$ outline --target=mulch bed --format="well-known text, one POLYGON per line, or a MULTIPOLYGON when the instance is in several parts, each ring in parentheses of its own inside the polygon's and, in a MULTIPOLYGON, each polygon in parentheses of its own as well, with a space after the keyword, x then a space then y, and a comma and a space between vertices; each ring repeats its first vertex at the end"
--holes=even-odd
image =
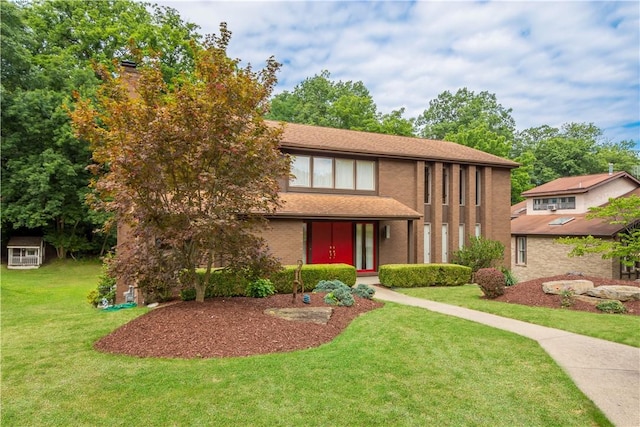
MULTIPOLYGON (((287 352, 316 347, 329 342, 339 334, 360 314, 382 307, 383 303, 355 297, 356 303, 351 307, 335 307, 327 324, 305 323, 275 317, 264 312, 267 308, 316 307, 327 307, 323 300, 325 293, 310 293, 311 304, 303 304, 301 294, 293 304, 291 294, 283 294, 261 299, 241 297, 208 299, 204 303, 188 302, 174 302, 158 308, 129 322, 94 344, 98 351, 143 357, 186 358, 210 358, 237 357, 261 354, 287 352)), ((515 286, 506 288, 504 295, 495 300, 499 301, 532 306, 603 313, 592 304, 576 300, 570 308, 561 308, 561 297, 557 295, 548 295, 541 290, 544 281, 580 279, 591 280, 595 286, 616 284, 640 287, 640 282, 606 279, 591 277, 561 275, 519 283, 515 286)), ((627 315, 640 315, 640 301, 623 302, 627 310, 627 315)))

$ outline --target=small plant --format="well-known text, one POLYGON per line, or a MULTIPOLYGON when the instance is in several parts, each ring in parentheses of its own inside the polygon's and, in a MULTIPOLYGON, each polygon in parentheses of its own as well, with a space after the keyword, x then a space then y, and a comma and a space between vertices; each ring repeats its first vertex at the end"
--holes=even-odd
POLYGON ((573 288, 569 287, 565 288, 560 291, 561 301, 561 305, 564 309, 565 308, 571 307, 574 303, 575 291, 573 288))
POLYGON ((517 278, 516 278, 510 270, 504 267, 500 269, 504 275, 505 279, 505 286, 509 287, 512 286, 516 285, 518 282, 517 278))
POLYGON ((616 300, 605 301, 600 303, 596 305, 596 308, 606 313, 617 314, 626 313, 626 308, 620 301, 616 300))
POLYGON ((475 282, 476 282, 486 297, 490 299, 496 298, 504 294, 505 282, 504 274, 499 270, 495 268, 481 268, 474 275, 475 282))
POLYGON ((245 292, 247 296, 255 298, 264 298, 273 295, 275 292, 275 288, 272 283, 269 279, 258 279, 249 283, 246 288, 245 292))
POLYGON ((345 306, 349 307, 353 305, 355 301, 351 292, 350 288, 346 287, 344 288, 339 288, 327 294, 324 299, 325 303, 330 305, 345 306))
POLYGON ((375 290, 369 286, 365 284, 359 284, 355 287, 357 288, 352 289, 352 293, 357 296, 363 298, 368 299, 372 299, 375 293, 375 290))
POLYGON ((346 284, 339 280, 320 280, 317 284, 313 291, 314 292, 330 292, 342 288, 350 290, 350 289, 346 284))

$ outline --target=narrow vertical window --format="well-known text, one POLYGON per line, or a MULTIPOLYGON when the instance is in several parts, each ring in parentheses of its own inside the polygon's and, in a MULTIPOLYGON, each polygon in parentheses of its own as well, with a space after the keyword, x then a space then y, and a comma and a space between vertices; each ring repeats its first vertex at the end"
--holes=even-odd
POLYGON ((430 263, 431 261, 431 225, 430 223, 426 223, 425 225, 424 223, 424 234, 423 238, 424 244, 424 253, 423 262, 426 263, 430 263))
POLYGON ((425 168, 424 177, 424 203, 426 204, 430 204, 431 202, 431 183, 432 179, 431 175, 432 171, 431 166, 427 165, 425 168))
POLYGON ((301 257, 303 264, 307 264, 307 223, 303 223, 302 226, 302 257, 301 257))
POLYGON ((459 235, 458 248, 461 249, 464 247, 465 239, 465 226, 464 224, 460 224, 459 227, 459 235))
POLYGON ((479 169, 476 169, 475 180, 475 203, 478 207, 481 203, 481 193, 482 195, 481 186, 481 173, 479 169))
POLYGON ((459 205, 463 206, 465 203, 466 186, 465 183, 465 170, 462 166, 460 169, 459 180, 459 205))
POLYGON ((443 206, 448 204, 449 188, 449 167, 447 166, 443 166, 442 183, 442 202, 443 206))
POLYGON ((517 247, 516 254, 516 264, 521 265, 526 265, 527 251, 527 244, 526 237, 522 236, 518 236, 520 237, 516 237, 516 243, 517 247))
POLYGON ((481 224, 477 223, 475 225, 475 237, 481 237, 481 224))
POLYGON ((442 224, 442 262, 447 264, 448 260, 448 224, 442 224))

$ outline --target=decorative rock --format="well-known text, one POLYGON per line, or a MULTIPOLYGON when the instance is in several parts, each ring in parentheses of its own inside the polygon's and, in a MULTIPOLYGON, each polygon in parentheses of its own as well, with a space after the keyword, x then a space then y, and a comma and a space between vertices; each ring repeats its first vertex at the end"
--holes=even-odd
POLYGON ((640 288, 634 286, 612 285, 610 286, 599 286, 589 290, 586 294, 590 296, 621 301, 640 300, 640 288))
POLYGON ((594 288, 593 282, 588 280, 579 279, 577 280, 564 280, 544 282, 542 285, 543 291, 548 294, 554 294, 559 295, 565 290, 572 289, 575 295, 579 295, 584 294, 590 289, 594 288))
POLYGON ((266 314, 278 317, 288 320, 307 322, 311 322, 321 324, 325 324, 328 322, 333 310, 333 307, 305 307, 303 308, 269 308, 263 311, 266 314))
POLYGON ((148 304, 147 307, 150 308, 155 308, 159 306, 159 303, 155 302, 154 303, 148 304))

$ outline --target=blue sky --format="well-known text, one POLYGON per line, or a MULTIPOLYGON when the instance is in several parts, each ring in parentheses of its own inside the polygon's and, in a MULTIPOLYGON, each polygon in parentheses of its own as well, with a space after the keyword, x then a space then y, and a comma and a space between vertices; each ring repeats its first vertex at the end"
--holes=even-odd
POLYGON ((543 125, 559 126, 569 122, 592 122, 603 130, 605 138, 612 141, 633 140, 640 150, 640 1, 603 2, 585 1, 485 1, 481 2, 443 1, 232 1, 185 0, 157 2, 177 9, 183 19, 200 25, 200 34, 216 33, 222 20, 233 33, 228 54, 259 69, 272 54, 282 64, 276 93, 292 89, 304 79, 328 69, 332 80, 362 81, 369 90, 380 113, 405 107, 405 117, 415 117, 428 108, 429 102, 445 90, 454 92, 463 87, 477 92, 486 91, 496 94, 499 103, 512 111, 518 130, 543 125))

